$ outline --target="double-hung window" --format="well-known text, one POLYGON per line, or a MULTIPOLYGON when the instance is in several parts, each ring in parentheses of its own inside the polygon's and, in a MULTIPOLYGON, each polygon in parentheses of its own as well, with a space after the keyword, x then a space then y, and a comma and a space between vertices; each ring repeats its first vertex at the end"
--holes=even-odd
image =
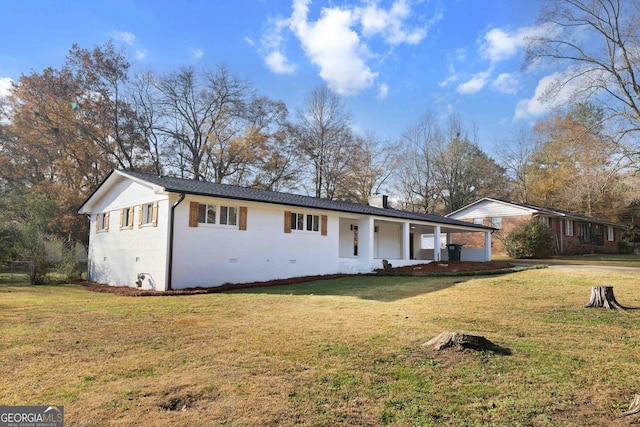
POLYGON ((614 241, 615 239, 615 234, 614 227, 610 226, 607 226, 607 240, 610 241, 614 241))
POLYGON ((233 207, 221 206, 220 209, 219 224, 223 225, 227 225, 236 226, 237 224, 237 208, 233 207))
POLYGON ((319 225, 320 221, 319 215, 314 215, 301 213, 291 212, 291 230, 307 231, 318 232, 320 227, 319 225))
POLYGON ((317 215, 306 215, 307 220, 306 223, 306 229, 307 231, 311 231, 318 232, 319 230, 319 216, 317 215))
POLYGON ((291 233, 293 230, 305 232, 318 233, 324 236, 327 235, 327 215, 317 215, 300 212, 296 212, 284 211, 284 233, 291 233))
POLYGON ((565 222, 565 235, 569 236, 573 236, 574 234, 574 221, 569 219, 566 219, 565 222))
POLYGON ((189 227, 197 227, 200 225, 218 225, 236 227, 241 230, 246 230, 247 212, 247 207, 237 207, 212 204, 207 204, 195 202, 191 202, 190 207, 189 227))
POLYGON ((128 229, 133 229, 134 211, 134 207, 127 207, 129 208, 124 208, 120 210, 120 223, 119 230, 128 229))
POLYGON ((203 224, 216 224, 216 206, 207 204, 200 204, 198 211, 198 223, 203 224))
POLYGON ((143 207, 143 217, 142 222, 143 224, 147 224, 151 223, 153 205, 149 203, 150 204, 145 204, 143 207))
POLYGON ((105 213, 101 213, 96 215, 96 232, 107 232, 109 227, 109 213, 107 212, 105 213))

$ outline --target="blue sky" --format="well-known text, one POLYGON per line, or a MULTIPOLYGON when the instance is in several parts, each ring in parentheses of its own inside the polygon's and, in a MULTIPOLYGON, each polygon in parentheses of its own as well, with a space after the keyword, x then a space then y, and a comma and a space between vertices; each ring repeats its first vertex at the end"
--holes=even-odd
POLYGON ((184 65, 207 66, 225 65, 235 75, 249 81, 259 93, 286 102, 292 115, 304 105, 304 98, 314 88, 324 84, 343 97, 344 103, 353 114, 353 126, 360 131, 372 131, 381 139, 395 140, 424 114, 430 112, 443 118, 450 113, 459 114, 466 124, 476 123, 480 146, 491 155, 522 126, 528 126, 548 112, 549 106, 536 100, 555 71, 538 67, 521 72, 526 36, 544 31, 535 25, 539 7, 537 0, 254 0, 205 0, 175 1, 166 0, 64 1, 4 1, 0 21, 0 94, 10 80, 17 81, 21 74, 40 72, 48 66, 61 67, 72 44, 90 49, 111 39, 128 52, 137 70, 169 71, 184 65))

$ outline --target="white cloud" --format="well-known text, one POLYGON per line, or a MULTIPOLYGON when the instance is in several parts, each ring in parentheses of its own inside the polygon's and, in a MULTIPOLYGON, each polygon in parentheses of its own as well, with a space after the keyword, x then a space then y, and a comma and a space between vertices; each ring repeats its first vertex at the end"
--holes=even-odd
POLYGON ((147 51, 145 50, 136 50, 135 53, 136 59, 141 60, 146 58, 147 56, 147 51))
POLYGON ((283 36, 283 31, 289 27, 289 19, 276 19, 269 22, 269 30, 262 36, 261 43, 261 47, 266 65, 271 71, 277 74, 289 74, 294 73, 297 68, 296 64, 290 62, 286 55, 282 50, 282 46, 285 40, 283 36))
POLYGON ((191 50, 193 58, 197 60, 203 57, 205 52, 200 49, 196 48, 191 48, 191 50))
MULTIPOLYGON (((354 9, 362 26, 363 35, 367 37, 379 34, 382 34, 387 42, 392 45, 396 45, 404 43, 411 44, 417 44, 425 38, 427 34, 427 28, 420 27, 409 29, 405 29, 405 20, 411 17, 411 9, 406 0, 399 0, 394 2, 388 10, 383 9, 378 6, 377 2, 370 2, 364 7, 354 9)), ((436 19, 441 19, 441 15, 437 15, 436 19)))
POLYGON ((518 90, 519 80, 511 73, 501 73, 494 81, 491 86, 495 90, 501 93, 506 94, 516 94, 518 90))
POLYGON ((460 84, 456 89, 457 93, 464 94, 473 94, 478 92, 484 88, 488 81, 492 70, 491 69, 486 71, 475 74, 471 79, 465 82, 460 84))
POLYGON ((282 52, 277 51, 273 51, 265 57, 265 62, 269 69, 273 72, 279 74, 290 74, 295 72, 296 68, 295 64, 289 63, 287 59, 282 52))
POLYGON ((136 39, 136 37, 133 33, 127 32, 123 32, 113 31, 112 34, 114 39, 118 40, 129 45, 133 45, 136 39))
POLYGON ((7 77, 3 77, 5 78, 0 78, 0 96, 6 96, 9 94, 9 90, 13 82, 11 78, 7 77))
POLYGON ((449 85, 454 83, 459 80, 459 75, 457 74, 452 74, 444 80, 440 82, 437 82, 438 86, 440 87, 444 87, 449 86, 449 85))
POLYGON ((244 39, 246 43, 252 46, 255 46, 255 42, 249 37, 247 35, 244 39))
POLYGON ((558 86, 558 81, 564 81, 566 75, 572 71, 570 69, 562 72, 557 72, 542 78, 537 85, 533 97, 529 99, 523 99, 518 102, 513 120, 530 119, 539 117, 549 112, 555 108, 577 98, 575 98, 582 87, 582 83, 579 79, 571 80, 569 83, 562 86, 558 86), (555 95, 551 97, 547 96, 552 88, 555 95))
MULTIPOLYGON (((269 69, 277 73, 292 73, 297 67, 289 61, 285 52, 285 31, 290 31, 300 43, 306 57, 319 68, 319 74, 331 90, 340 95, 351 95, 374 86, 378 73, 373 70, 370 63, 375 58, 379 58, 379 54, 371 51, 367 42, 368 38, 380 36, 387 45, 393 47, 401 43, 416 44, 426 38, 427 27, 407 28, 406 22, 412 17, 411 9, 407 0, 395 0, 388 9, 378 7, 378 0, 362 0, 362 6, 337 6, 323 7, 317 20, 309 20, 309 6, 312 0, 293 0, 291 17, 284 19, 271 20, 261 42, 261 52, 269 69)), ((386 94, 389 89, 386 84, 379 86, 379 93, 386 94)), ((433 20, 440 19, 437 15, 433 20)))
POLYGON ((351 10, 337 7, 323 9, 320 18, 315 22, 307 22, 309 0, 295 0, 293 7, 293 12, 291 18, 291 27, 294 33, 299 39, 306 54, 312 62, 320 68, 320 75, 332 91, 342 95, 352 95, 372 86, 376 77, 377 73, 372 72, 366 61, 369 55, 366 45, 362 44, 359 35, 351 28, 355 23, 355 17, 351 10))
POLYGON ((387 96, 389 91, 389 87, 388 85, 383 83, 383 84, 378 85, 378 93, 376 97, 379 99, 385 99, 387 96))
POLYGON ((518 51, 525 48, 529 37, 536 37, 549 34, 553 31, 551 27, 547 25, 534 27, 523 27, 511 32, 497 28, 490 29, 484 36, 484 41, 480 49, 483 56, 493 62, 496 62, 508 59, 516 55, 518 51))

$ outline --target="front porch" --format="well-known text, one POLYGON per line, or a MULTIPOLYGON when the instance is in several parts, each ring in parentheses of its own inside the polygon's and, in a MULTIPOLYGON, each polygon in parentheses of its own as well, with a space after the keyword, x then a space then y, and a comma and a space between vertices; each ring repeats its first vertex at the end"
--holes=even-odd
POLYGON ((397 267, 443 261, 448 260, 448 250, 446 245, 454 242, 449 241, 451 233, 484 233, 484 248, 462 248, 460 261, 491 261, 491 230, 455 225, 367 217, 363 218, 354 218, 342 217, 339 223, 339 253, 340 271, 346 273, 367 273, 382 267, 382 260, 387 260, 397 267))

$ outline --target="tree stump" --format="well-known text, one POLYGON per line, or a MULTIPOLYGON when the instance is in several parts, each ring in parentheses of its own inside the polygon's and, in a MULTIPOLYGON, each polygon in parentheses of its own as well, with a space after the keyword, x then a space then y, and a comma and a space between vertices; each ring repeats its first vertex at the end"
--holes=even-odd
POLYGON ((639 413, 640 413, 640 395, 636 394, 626 413, 624 414, 628 416, 633 415, 639 413))
POLYGON ((591 295, 590 302, 584 307, 591 308, 598 308, 617 309, 624 310, 624 307, 619 304, 616 300, 613 291, 613 287, 609 286, 595 286, 591 288, 591 295))
POLYGON ((510 354, 509 350, 501 347, 493 343, 489 340, 482 336, 470 335, 458 332, 442 332, 437 336, 422 345, 425 347, 432 347, 437 351, 452 347, 455 347, 463 349, 472 349, 478 351, 484 351, 489 350, 499 353, 510 354))

